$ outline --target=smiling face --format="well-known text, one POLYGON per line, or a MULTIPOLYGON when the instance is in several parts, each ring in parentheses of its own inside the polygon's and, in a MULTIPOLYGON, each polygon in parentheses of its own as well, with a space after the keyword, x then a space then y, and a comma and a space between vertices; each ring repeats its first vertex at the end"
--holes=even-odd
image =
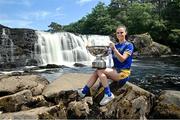
POLYGON ((123 42, 125 39, 125 37, 127 33, 126 32, 126 28, 124 27, 118 27, 116 31, 116 37, 118 38, 119 42, 123 42))

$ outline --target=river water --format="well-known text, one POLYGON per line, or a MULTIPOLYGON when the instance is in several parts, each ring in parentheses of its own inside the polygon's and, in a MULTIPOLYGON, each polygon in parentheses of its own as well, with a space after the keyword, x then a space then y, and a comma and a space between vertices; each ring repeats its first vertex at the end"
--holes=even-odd
MULTIPOLYGON (((142 88, 156 94, 160 93, 163 90, 180 90, 180 57, 178 56, 173 56, 171 57, 165 57, 155 58, 150 57, 134 58, 133 61, 131 69, 132 71, 129 82, 133 83, 142 88)), ((37 74, 43 76, 51 82, 55 80, 63 74, 68 73, 91 73, 96 69, 91 68, 91 62, 89 66, 81 67, 65 67, 61 68, 45 69, 39 69, 32 73, 37 74)), ((24 66, 23 68, 19 68, 14 70, 4 71, 0 71, 0 74, 5 74, 19 71, 24 72, 24 66)))
POLYGON ((144 58, 134 59, 134 61, 132 67, 132 73, 130 82, 134 83, 139 86, 145 89, 154 93, 158 93, 163 90, 180 90, 180 57, 174 56, 173 57, 169 57, 153 58, 144 58))
MULTIPOLYGON (((150 58, 151 57, 141 58, 134 58, 133 61, 132 68, 132 72, 129 83, 130 82, 131 82, 151 92, 155 93, 159 93, 160 91, 169 89, 170 90, 180 90, 180 57, 174 56, 172 57, 150 58)), ((74 67, 59 69, 55 69, 52 71, 41 73, 39 73, 50 81, 52 81, 54 80, 63 74, 66 73, 72 72, 77 73, 91 73, 96 69, 92 69, 89 65, 89 67, 74 67)))

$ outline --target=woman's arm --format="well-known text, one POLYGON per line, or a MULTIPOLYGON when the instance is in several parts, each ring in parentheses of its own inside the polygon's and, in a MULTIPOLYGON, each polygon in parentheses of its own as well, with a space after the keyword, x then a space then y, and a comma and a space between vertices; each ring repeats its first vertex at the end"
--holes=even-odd
POLYGON ((121 62, 123 62, 132 54, 133 48, 130 44, 130 47, 128 44, 127 49, 128 50, 124 50, 126 51, 122 54, 117 50, 114 44, 115 43, 110 43, 110 46, 114 53, 120 61, 121 62))
POLYGON ((120 61, 120 62, 124 62, 129 56, 130 55, 126 52, 124 52, 123 56, 115 47, 113 50, 114 53, 120 61))

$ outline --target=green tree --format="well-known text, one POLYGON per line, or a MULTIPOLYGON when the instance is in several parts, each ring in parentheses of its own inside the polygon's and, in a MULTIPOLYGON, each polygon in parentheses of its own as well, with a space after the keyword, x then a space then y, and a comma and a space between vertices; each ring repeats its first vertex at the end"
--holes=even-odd
POLYGON ((162 17, 163 15, 163 19, 167 21, 167 26, 172 29, 178 28, 179 30, 180 28, 180 0, 172 0, 168 2, 166 7, 164 9, 162 15, 163 13, 162 17))
POLYGON ((171 30, 171 31, 168 37, 168 43, 171 47, 173 49, 177 49, 177 47, 180 51, 180 29, 175 29, 171 30))
POLYGON ((110 15, 109 15, 107 6, 105 6, 105 4, 101 2, 100 1, 94 9, 93 7, 92 13, 89 14, 85 17, 87 18, 84 24, 84 33, 89 34, 100 34, 105 35, 109 34, 113 32, 117 24, 117 22, 113 19, 111 19, 110 15))
POLYGON ((94 7, 96 8, 93 8, 91 13, 87 15, 78 21, 74 23, 72 23, 66 26, 64 26, 64 30, 70 32, 84 34, 95 34, 108 35, 113 33, 119 23, 113 17, 112 19, 110 15, 109 14, 108 8, 104 3, 100 2, 94 7))
POLYGON ((155 41, 162 44, 168 45, 167 38, 169 33, 168 32, 168 28, 166 26, 166 22, 162 19, 158 20, 158 18, 156 21, 155 19, 151 25, 150 31, 149 32, 154 41, 155 41))
POLYGON ((84 33, 84 24, 86 20, 86 17, 83 17, 83 18, 74 23, 72 23, 68 25, 64 26, 64 30, 68 32, 70 32, 82 34, 84 33))
POLYGON ((54 22, 50 22, 52 23, 47 27, 51 28, 47 31, 52 32, 59 32, 63 31, 63 27, 59 24, 54 22))
POLYGON ((128 12, 125 14, 124 12, 124 16, 121 18, 123 22, 127 27, 128 25, 128 30, 130 34, 137 34, 141 33, 148 32, 150 28, 150 24, 151 26, 153 19, 154 21, 153 15, 153 11, 152 11, 154 7, 151 3, 141 3, 135 2, 131 4, 127 10, 128 12))
POLYGON ((116 18, 119 13, 123 11, 127 11, 127 9, 129 5, 129 0, 111 0, 111 4, 110 2, 108 9, 109 13, 110 14, 112 18, 116 18))
POLYGON ((176 50, 176 48, 180 47, 180 42, 179 38, 180 33, 179 31, 180 25, 179 21, 180 17, 180 1, 178 0, 166 0, 163 6, 163 10, 161 7, 161 13, 159 17, 160 19, 159 21, 155 20, 154 20, 151 28, 150 33, 152 37, 155 41, 160 43, 163 44, 170 46, 173 49, 171 50, 176 50))

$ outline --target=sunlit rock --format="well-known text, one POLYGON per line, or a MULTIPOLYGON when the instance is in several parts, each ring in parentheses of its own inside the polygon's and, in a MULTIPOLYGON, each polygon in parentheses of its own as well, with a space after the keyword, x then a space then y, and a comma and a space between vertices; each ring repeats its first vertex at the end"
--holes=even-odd
POLYGON ((0 83, 0 94, 1 92, 4 93, 12 94, 26 89, 32 90, 31 91, 33 96, 38 95, 40 95, 44 89, 49 83, 49 81, 44 78, 41 77, 37 75, 25 75, 21 76, 6 76, 1 78, 0 83))

